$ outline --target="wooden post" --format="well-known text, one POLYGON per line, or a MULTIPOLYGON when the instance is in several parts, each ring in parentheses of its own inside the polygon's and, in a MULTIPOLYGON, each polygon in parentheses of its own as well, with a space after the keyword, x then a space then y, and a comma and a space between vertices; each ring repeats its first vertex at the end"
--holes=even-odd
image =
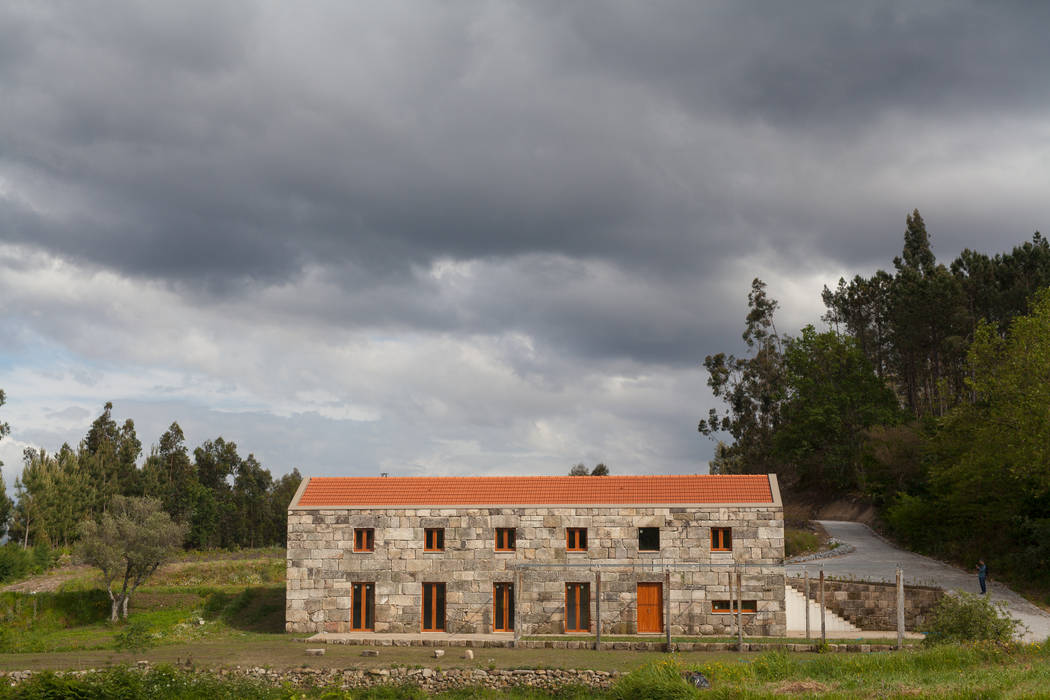
POLYGON ((904 592, 902 569, 898 566, 896 570, 897 606, 897 650, 903 649, 903 642, 905 627, 904 592))
POLYGON ((805 617, 805 636, 807 641, 811 639, 810 622, 810 611, 808 603, 810 602, 809 597, 810 591, 808 570, 804 570, 804 577, 805 617))
POLYGON ((671 583, 671 575, 669 570, 665 570, 664 595, 664 617, 665 639, 665 652, 671 652, 671 617, 670 613, 671 583))
POLYGON ((595 613, 596 635, 595 650, 600 650, 601 646, 602 621, 601 618, 601 573, 600 570, 596 572, 595 603, 595 613))
POLYGON ((520 620, 520 595, 519 591, 522 578, 520 569, 515 574, 513 594, 514 604, 514 638, 513 643, 516 648, 521 637, 520 620))
POLYGON ((742 630, 742 574, 738 569, 736 572, 736 586, 737 620, 738 644, 738 651, 743 651, 742 630))
POLYGON ((825 584, 824 586, 825 580, 824 571, 821 567, 819 579, 819 592, 820 612, 821 634, 821 643, 826 645, 826 629, 825 584))

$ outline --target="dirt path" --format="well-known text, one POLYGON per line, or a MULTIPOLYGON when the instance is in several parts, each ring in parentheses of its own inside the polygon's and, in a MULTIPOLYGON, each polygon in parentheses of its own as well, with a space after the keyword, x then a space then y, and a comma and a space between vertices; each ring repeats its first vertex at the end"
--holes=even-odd
MULTIPOLYGON (((805 568, 813 575, 822 568, 826 574, 839 578, 853 578, 864 580, 893 582, 896 568, 900 564, 907 583, 940 587, 947 590, 979 593, 976 573, 963 570, 930 558, 900 549, 878 536, 863 523, 823 520, 819 521, 831 536, 854 547, 854 552, 840 556, 786 565, 788 576, 801 576, 805 568)), ((993 601, 1006 602, 1011 615, 1021 620, 1030 630, 1024 637, 1028 641, 1044 641, 1050 634, 1050 616, 1009 588, 993 579, 989 579, 988 590, 993 601)))
POLYGON ((46 574, 31 577, 18 582, 7 585, 0 589, 4 592, 20 592, 24 593, 37 592, 52 592, 56 590, 64 583, 70 580, 84 575, 91 571, 93 567, 82 565, 67 566, 54 569, 46 574))
MULTIPOLYGON (((0 591, 5 592, 52 592, 57 590, 65 583, 73 579, 85 576, 96 570, 92 567, 84 565, 70 565, 56 568, 46 573, 3 586, 0 591)), ((274 559, 273 555, 261 554, 242 556, 242 552, 220 552, 212 556, 208 556, 197 559, 172 562, 161 566, 158 570, 158 575, 175 572, 192 566, 223 561, 233 562, 251 559, 274 559)))

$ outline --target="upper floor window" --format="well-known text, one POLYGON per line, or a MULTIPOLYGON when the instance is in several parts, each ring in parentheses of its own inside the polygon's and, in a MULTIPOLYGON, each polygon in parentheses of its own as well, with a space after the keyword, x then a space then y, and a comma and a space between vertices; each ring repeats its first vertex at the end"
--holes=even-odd
POLYGON ((354 533, 354 551, 361 552, 369 552, 374 551, 374 528, 355 528, 354 533))
POLYGON ((660 547, 660 532, 658 527, 642 527, 638 529, 638 547, 639 551, 659 551, 660 547))
POLYGON ((587 528, 567 528, 567 551, 587 551, 587 528))
POLYGON ((444 551, 444 528, 425 528, 425 551, 444 551))
POLYGON ((711 530, 711 551, 732 551, 732 528, 728 527, 713 527, 711 530))
POLYGON ((516 547, 515 528, 497 528, 495 536, 495 551, 514 551, 516 547))

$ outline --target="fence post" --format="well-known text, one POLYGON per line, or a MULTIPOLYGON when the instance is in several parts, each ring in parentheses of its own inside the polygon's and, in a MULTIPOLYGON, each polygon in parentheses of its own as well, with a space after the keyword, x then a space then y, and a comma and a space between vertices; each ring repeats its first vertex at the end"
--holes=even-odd
POLYGON ((742 630, 742 574, 738 569, 736 572, 736 587, 737 609, 737 621, 738 643, 738 651, 743 651, 742 630))
POLYGON ((810 622, 810 612, 809 605, 810 599, 810 591, 808 569, 804 571, 804 591, 805 603, 804 607, 805 611, 805 637, 807 641, 811 639, 810 622))
POLYGON ((896 570, 897 606, 897 650, 903 649, 903 642, 905 627, 904 592, 903 577, 902 570, 899 565, 896 570))
POLYGON ((513 590, 514 612, 514 621, 513 619, 514 628, 513 643, 514 647, 518 647, 518 643, 520 639, 521 632, 520 625, 520 589, 522 577, 520 569, 515 572, 515 578, 513 590))
POLYGON ((599 569, 596 573, 595 610, 596 622, 596 635, 595 650, 600 650, 601 646, 601 635, 602 631, 601 612, 601 573, 599 569))
POLYGON ((665 651, 672 652, 671 643, 671 578, 670 571, 665 569, 665 585, 664 608, 666 644, 665 651))
POLYGON ((819 584, 820 612, 821 634, 821 641, 822 645, 826 644, 826 621, 825 590, 825 577, 823 567, 820 571, 819 584))

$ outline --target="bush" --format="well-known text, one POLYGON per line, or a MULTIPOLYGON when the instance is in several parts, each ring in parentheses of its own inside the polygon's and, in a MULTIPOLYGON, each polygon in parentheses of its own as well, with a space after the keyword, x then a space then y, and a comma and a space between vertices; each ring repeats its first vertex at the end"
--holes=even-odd
POLYGON ((945 595, 933 610, 929 621, 920 628, 926 634, 925 645, 932 645, 976 641, 1010 642, 1023 626, 1020 621, 1009 616, 1005 603, 1001 601, 994 604, 986 597, 965 593, 945 595))
POLYGON ((53 566, 57 558, 56 553, 48 547, 46 543, 41 542, 28 550, 13 542, 9 542, 0 548, 0 583, 16 580, 34 574, 44 573, 53 566))
POLYGON ((119 650, 129 650, 138 651, 155 645, 155 640, 150 625, 141 619, 135 619, 127 623, 120 632, 115 635, 114 639, 115 648, 119 650))
POLYGON ((792 557, 818 551, 821 546, 821 541, 819 536, 815 533, 806 529, 790 528, 785 528, 785 557, 792 557))
POLYGON ((683 678, 681 666, 673 659, 649 662, 619 679, 612 689, 612 695, 619 700, 690 700, 700 697, 700 691, 691 685, 683 678))

